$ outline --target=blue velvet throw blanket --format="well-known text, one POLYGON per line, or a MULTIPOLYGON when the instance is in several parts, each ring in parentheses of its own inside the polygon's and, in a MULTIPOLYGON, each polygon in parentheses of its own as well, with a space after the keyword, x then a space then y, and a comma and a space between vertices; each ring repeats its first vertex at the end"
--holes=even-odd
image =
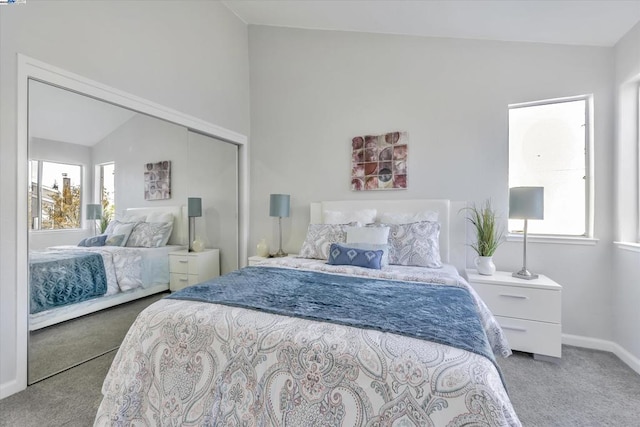
POLYGON ((297 317, 368 329, 373 329, 426 340, 455 347, 481 355, 496 363, 473 298, 467 289, 463 288, 431 284, 373 279, 369 278, 337 275, 318 272, 270 267, 247 267, 198 285, 187 287, 166 298, 206 302, 259 310, 274 314, 297 317))
POLYGON ((32 314, 53 308, 83 301, 106 294, 107 289, 107 279, 103 260, 101 254, 83 251, 54 251, 40 252, 34 251, 29 254, 30 284, 30 310, 32 314))

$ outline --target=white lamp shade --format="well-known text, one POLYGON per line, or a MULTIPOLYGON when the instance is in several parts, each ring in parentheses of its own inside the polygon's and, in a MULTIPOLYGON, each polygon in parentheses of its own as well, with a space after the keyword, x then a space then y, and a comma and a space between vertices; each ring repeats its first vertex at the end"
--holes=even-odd
POLYGON ((509 219, 534 219, 539 220, 544 219, 544 187, 514 187, 510 189, 509 204, 509 219))
POLYGON ((270 217, 289 217, 290 209, 290 195, 286 194, 270 194, 270 217))

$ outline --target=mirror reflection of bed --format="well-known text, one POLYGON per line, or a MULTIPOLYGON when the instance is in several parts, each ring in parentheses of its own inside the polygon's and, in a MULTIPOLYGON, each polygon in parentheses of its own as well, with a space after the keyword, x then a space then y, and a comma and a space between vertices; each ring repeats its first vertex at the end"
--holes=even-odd
POLYGON ((136 315, 148 305, 166 295, 169 290, 169 253, 187 246, 187 197, 202 198, 202 217, 196 221, 196 234, 206 247, 220 249, 221 274, 238 268, 238 150, 236 145, 192 132, 185 127, 34 80, 29 80, 29 254, 30 298, 28 366, 28 385, 117 348, 136 315), (170 198, 162 200, 145 200, 144 166, 147 162, 171 161, 170 198), (87 218, 88 204, 100 204, 112 217, 95 220, 87 218), (124 246, 113 237, 125 234, 124 246), (82 241, 89 246, 77 246, 82 241))

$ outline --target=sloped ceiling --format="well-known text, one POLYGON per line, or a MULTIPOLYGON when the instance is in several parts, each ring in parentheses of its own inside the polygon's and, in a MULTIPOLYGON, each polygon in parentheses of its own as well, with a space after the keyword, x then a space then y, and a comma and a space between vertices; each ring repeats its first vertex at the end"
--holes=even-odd
POLYGON ((88 146, 93 146, 134 116, 136 112, 63 89, 36 81, 32 80, 29 83, 29 138, 33 137, 88 146))
POLYGON ((248 24, 315 29, 397 34, 423 36, 512 41, 537 42, 560 44, 603 46, 614 46, 640 19, 640 0, 617 1, 613 0, 598 1, 562 0, 448 0, 444 1, 432 0, 415 1, 355 0, 287 0, 279 1, 265 0, 251 1, 232 0, 222 2, 241 19, 248 24))

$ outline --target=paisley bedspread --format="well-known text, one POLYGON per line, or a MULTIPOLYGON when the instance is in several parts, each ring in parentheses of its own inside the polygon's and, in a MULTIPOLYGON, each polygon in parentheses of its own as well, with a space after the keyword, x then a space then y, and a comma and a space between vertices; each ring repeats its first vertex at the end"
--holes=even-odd
POLYGON ((107 278, 104 264, 101 255, 85 251, 76 250, 63 252, 54 251, 42 252, 33 251, 30 255, 29 263, 30 275, 30 313, 36 313, 59 306, 76 303, 100 296, 105 294, 107 290, 107 278))
MULTIPOLYGON (((486 357, 447 345, 382 331, 279 315, 251 309, 203 302, 164 299, 153 304, 140 314, 121 345, 103 385, 103 398, 94 423, 99 426, 127 425, 206 426, 236 425, 259 426, 455 426, 478 425, 520 426, 495 364, 486 357)), ((444 286, 464 286, 464 279, 450 279, 457 284, 444 286)))

